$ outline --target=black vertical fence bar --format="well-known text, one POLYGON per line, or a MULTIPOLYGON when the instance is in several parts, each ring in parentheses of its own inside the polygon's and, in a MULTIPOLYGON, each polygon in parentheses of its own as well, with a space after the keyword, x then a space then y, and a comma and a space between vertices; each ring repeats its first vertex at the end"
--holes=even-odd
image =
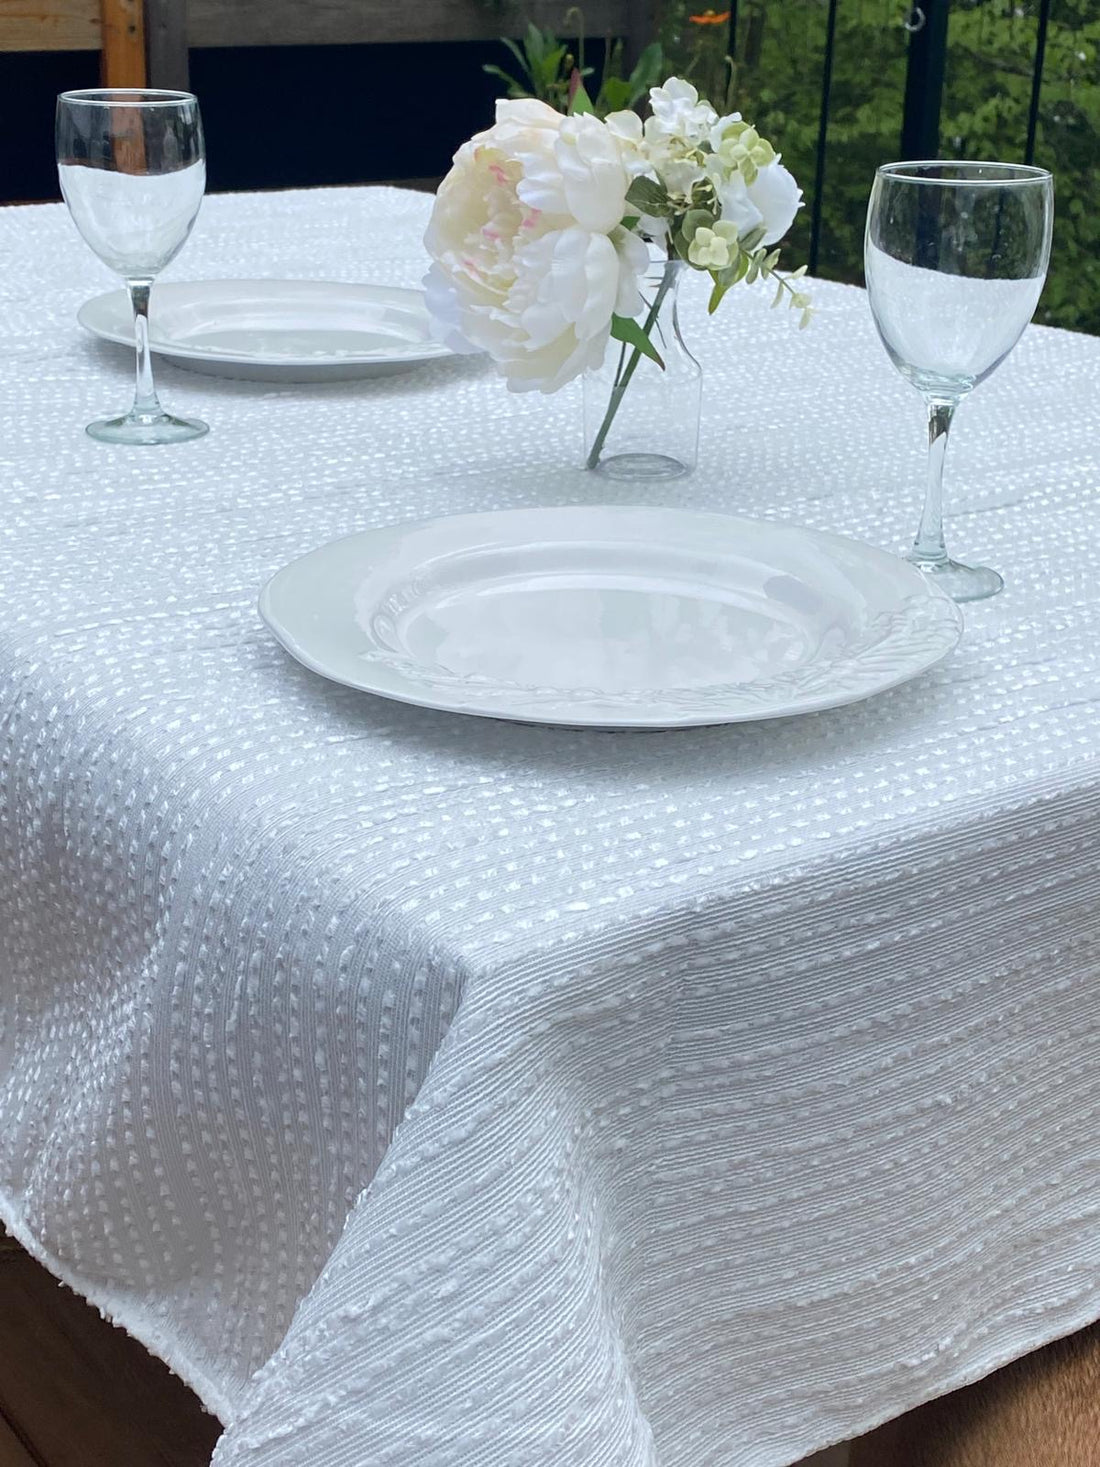
POLYGON ((813 201, 811 219, 811 235, 808 262, 809 273, 816 274, 819 256, 826 165, 828 122, 829 118, 838 0, 829 0, 825 49, 822 74, 822 87, 813 201))
POLYGON ((909 23, 911 27, 901 143, 902 160, 934 159, 938 153, 950 0, 923 0, 919 6, 914 6, 909 23))
POLYGON ((1051 7, 1051 0, 1041 0, 1038 24, 1036 51, 1026 137, 1025 160, 1028 165, 1033 164, 1047 37, 1051 7))

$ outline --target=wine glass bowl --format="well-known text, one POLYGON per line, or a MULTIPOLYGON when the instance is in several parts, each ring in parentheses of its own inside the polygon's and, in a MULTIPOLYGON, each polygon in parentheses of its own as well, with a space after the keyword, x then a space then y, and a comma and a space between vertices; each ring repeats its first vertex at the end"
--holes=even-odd
POLYGON ((154 386, 149 345, 148 306, 153 281, 184 245, 195 222, 205 190, 205 151, 198 101, 191 93, 142 89, 93 89, 64 93, 58 98, 56 128, 58 172, 62 193, 80 235, 105 264, 126 281, 133 308, 137 354, 137 381, 134 404, 128 414, 89 424, 88 434, 103 441, 148 445, 188 440, 209 431, 204 423, 173 417, 162 409, 154 386))
POLYGON ((910 558, 957 600, 971 600, 997 593, 1004 583, 996 571, 962 565, 948 557, 942 529, 942 470, 949 429, 959 403, 994 371, 1014 347, 1032 317, 1043 288, 1050 252, 1053 212, 1053 179, 1045 169, 1004 163, 935 161, 884 165, 878 169, 869 204, 865 245, 865 269, 870 307, 879 335, 894 366, 924 397, 929 418, 929 476, 924 512, 910 558))

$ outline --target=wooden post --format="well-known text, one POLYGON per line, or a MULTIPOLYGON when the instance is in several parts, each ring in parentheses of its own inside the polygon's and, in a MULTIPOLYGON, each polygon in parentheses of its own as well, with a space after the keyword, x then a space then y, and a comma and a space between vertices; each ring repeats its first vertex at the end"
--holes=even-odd
POLYGON ((189 31, 188 0, 145 0, 149 84, 155 87, 184 90, 189 90, 189 31))
POLYGON ((143 0, 101 0, 101 28, 102 32, 101 75, 104 87, 139 88, 146 86, 146 65, 143 0))
POLYGON ((628 74, 637 62, 642 52, 648 44, 657 38, 658 26, 657 6, 653 0, 628 0, 627 7, 626 33, 624 37, 624 63, 628 74))
MULTIPOLYGON (((564 34, 571 0, 523 0, 522 4, 492 7, 483 0, 417 0, 413 3, 400 3, 396 0, 188 0, 189 17, 184 30, 193 48, 269 45, 352 44, 461 41, 523 35, 528 20, 564 34)), ((586 32, 590 35, 624 35, 628 28, 628 6, 637 0, 583 0, 586 32)), ((151 34, 165 13, 183 10, 182 0, 148 0, 147 26, 151 34)))

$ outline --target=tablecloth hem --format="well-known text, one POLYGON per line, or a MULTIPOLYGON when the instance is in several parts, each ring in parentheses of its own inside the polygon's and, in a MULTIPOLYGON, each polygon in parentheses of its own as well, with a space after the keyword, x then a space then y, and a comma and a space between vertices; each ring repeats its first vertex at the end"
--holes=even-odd
POLYGON ((122 1329, 171 1370, 200 1400, 205 1409, 225 1426, 233 1415, 228 1396, 192 1358, 187 1349, 161 1321, 153 1319, 138 1303, 118 1294, 109 1287, 88 1282, 44 1247, 27 1225, 6 1191, 0 1187, 0 1223, 22 1248, 63 1284, 96 1309, 112 1324, 122 1329))
POLYGON ((995 1351, 978 1363, 968 1364, 957 1377, 947 1376, 951 1383, 941 1383, 929 1389, 929 1382, 885 1411, 877 1410, 866 1418, 846 1437, 833 1436, 828 1440, 806 1438, 818 1444, 799 1445, 800 1456, 788 1458, 785 1450, 782 1462, 776 1459, 775 1467, 798 1467, 807 1457, 856 1440, 926 1404, 981 1382, 997 1372, 1060 1340, 1067 1338, 1100 1323, 1100 1289, 1082 1311, 1073 1311, 1056 1321, 1050 1320, 1031 1342, 1014 1344, 1011 1348, 995 1351))

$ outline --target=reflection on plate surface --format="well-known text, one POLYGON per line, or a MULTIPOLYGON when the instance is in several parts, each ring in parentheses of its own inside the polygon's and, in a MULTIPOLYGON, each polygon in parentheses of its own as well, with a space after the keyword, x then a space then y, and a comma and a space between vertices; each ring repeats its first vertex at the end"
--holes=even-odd
POLYGON ((521 721, 600 727, 675 727, 783 716, 852 702, 917 675, 954 648, 962 626, 959 610, 903 560, 859 543, 787 525, 666 509, 581 506, 470 515, 369 531, 319 548, 279 572, 262 592, 261 612, 283 645, 309 667, 336 681, 405 702, 521 721))
MULTIPOLYGON (((155 284, 150 305, 150 339, 153 350, 177 365, 218 375, 288 381, 334 380, 388 374, 452 354, 431 338, 430 321, 422 291, 402 288, 315 281, 258 280, 155 284)), ((83 326, 101 339, 133 345, 133 327, 127 293, 116 291, 86 302, 77 316, 83 326)))

